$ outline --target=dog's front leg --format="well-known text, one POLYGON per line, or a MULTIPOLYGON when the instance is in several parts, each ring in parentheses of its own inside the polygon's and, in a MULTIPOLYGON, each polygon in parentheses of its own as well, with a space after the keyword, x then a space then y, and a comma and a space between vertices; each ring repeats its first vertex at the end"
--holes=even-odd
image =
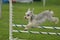
POLYGON ((28 23, 30 24, 27 24, 24 30, 26 31, 32 27, 32 23, 28 23))

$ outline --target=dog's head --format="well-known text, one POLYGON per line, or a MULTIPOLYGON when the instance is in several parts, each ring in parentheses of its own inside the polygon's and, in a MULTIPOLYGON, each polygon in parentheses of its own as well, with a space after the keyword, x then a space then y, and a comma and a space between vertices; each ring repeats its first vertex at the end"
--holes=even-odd
POLYGON ((30 19, 33 14, 34 7, 31 11, 30 9, 30 7, 25 14, 24 18, 26 19, 30 19))

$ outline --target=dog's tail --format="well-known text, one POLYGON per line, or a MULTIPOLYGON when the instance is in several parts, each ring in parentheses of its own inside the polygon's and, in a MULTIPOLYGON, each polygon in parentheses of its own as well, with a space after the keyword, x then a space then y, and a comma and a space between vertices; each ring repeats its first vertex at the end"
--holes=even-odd
POLYGON ((51 11, 53 10, 49 9, 47 10, 51 11))

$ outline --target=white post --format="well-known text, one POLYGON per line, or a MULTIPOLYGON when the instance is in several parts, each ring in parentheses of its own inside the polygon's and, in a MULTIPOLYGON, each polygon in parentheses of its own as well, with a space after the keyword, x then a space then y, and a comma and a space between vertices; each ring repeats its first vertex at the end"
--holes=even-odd
POLYGON ((0 19, 2 16, 2 0, 0 0, 0 19))
POLYGON ((44 8, 46 4, 46 0, 43 0, 43 6, 44 8))
POLYGON ((13 40, 12 33, 12 29, 13 31, 12 26, 12 0, 9 0, 9 40, 13 40))

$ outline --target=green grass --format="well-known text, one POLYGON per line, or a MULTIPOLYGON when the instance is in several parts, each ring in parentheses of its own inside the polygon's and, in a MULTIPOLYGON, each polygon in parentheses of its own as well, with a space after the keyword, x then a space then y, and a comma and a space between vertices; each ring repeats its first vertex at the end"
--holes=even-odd
POLYGON ((3 4, 2 7, 2 18, 0 20, 0 40, 8 40, 9 30, 8 32, 9 29, 9 25, 8 27, 9 21, 8 17, 9 19, 9 13, 8 4, 3 4))
MULTIPOLYGON (((60 8, 60 6, 54 5, 48 5, 44 8, 45 7, 41 6, 41 3, 37 2, 39 3, 34 2, 36 3, 31 4, 33 3, 29 4, 31 3, 28 4, 24 3, 26 4, 17 3, 12 5, 14 6, 13 9, 14 19, 13 23, 18 24, 27 24, 27 22, 24 18, 25 12, 26 12, 28 8, 32 8, 30 9, 35 8, 34 13, 37 14, 40 12, 41 12, 47 9, 50 9, 54 11, 54 16, 56 16, 60 18, 59 14, 60 16, 59 12, 60 13, 59 9, 60 10, 59 6, 60 8)), ((17 37, 22 39, 31 40, 59 40, 60 38, 59 36, 53 35, 43 35, 39 34, 41 35, 36 34, 32 34, 20 33, 13 33, 14 35, 12 36, 17 37)), ((53 30, 43 29, 31 28, 30 30, 38 31, 42 31, 53 32, 60 32, 59 30, 53 30)), ((60 25, 60 22, 57 24, 52 23, 52 22, 47 21, 44 23, 40 25, 50 26, 60 26, 59 23, 60 25)), ((21 30, 19 29, 23 30, 23 28, 13 28, 16 29, 21 30)))
MULTIPOLYGON (((28 8, 32 8, 30 9, 34 8, 34 13, 37 14, 40 12, 41 12, 47 9, 50 9, 54 11, 54 16, 59 17, 60 20, 60 18, 60 5, 55 5, 51 4, 53 5, 49 4, 51 5, 47 4, 45 8, 41 5, 43 4, 39 2, 35 2, 33 3, 28 3, 30 4, 24 3, 13 3, 13 17, 14 15, 13 21, 14 19, 13 23, 18 24, 27 24, 27 20, 24 19, 25 12, 26 12, 28 8)), ((9 5, 7 4, 3 4, 2 11, 2 18, 0 20, 0 40, 8 40, 9 36, 9 5)), ((60 36, 54 35, 50 35, 36 34, 32 34, 28 33, 30 34, 24 33, 13 33, 13 37, 15 38, 16 37, 23 39, 30 40, 60 40, 60 36)), ((32 28, 28 30, 41 31, 46 31, 50 32, 48 31, 53 32, 60 32, 60 30, 54 30, 48 29, 50 30, 46 29, 40 29, 36 28, 32 28)), ((59 22, 58 24, 55 24, 51 22, 47 21, 44 23, 40 25, 43 26, 41 25, 50 26, 60 26, 60 21, 59 22)), ((18 30, 22 29, 23 30, 25 28, 15 28, 13 29, 18 29, 18 30)))

